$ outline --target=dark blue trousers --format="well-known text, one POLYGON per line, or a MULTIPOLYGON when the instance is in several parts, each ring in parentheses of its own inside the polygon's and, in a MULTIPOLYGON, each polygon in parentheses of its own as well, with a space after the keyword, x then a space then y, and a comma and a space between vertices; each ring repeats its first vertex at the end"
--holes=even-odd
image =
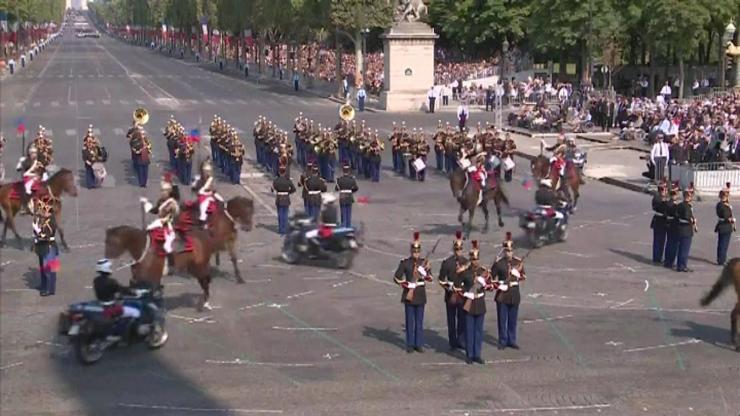
POLYGON ((276 206, 278 217, 278 233, 282 236, 287 234, 288 226, 289 206, 276 206))
POLYGON ((722 266, 727 260, 727 254, 731 239, 732 233, 724 233, 722 234, 718 234, 717 251, 717 263, 722 266))
POLYGON ((148 170, 149 164, 134 160, 133 162, 133 166, 137 179, 137 181, 140 187, 146 187, 148 179, 148 170))
POLYGON ((463 306, 446 304, 448 331, 448 337, 450 348, 461 348, 465 343, 465 313, 462 307, 463 306))
POLYGON ((666 247, 667 232, 665 228, 656 226, 653 230, 653 241, 652 260, 654 263, 658 263, 663 262, 663 258, 666 247))
POLYGON ((240 182, 241 177, 242 163, 244 163, 240 160, 241 161, 235 161, 232 165, 232 175, 231 179, 233 184, 239 184, 240 182))
POLYGON ((314 205, 308 204, 307 208, 308 208, 307 212, 310 217, 316 220, 317 220, 320 212, 320 205, 314 205))
POLYGON ((437 170, 442 171, 444 168, 444 154, 441 152, 435 152, 436 164, 437 170))
POLYGON ((405 304, 405 318, 406 344, 407 348, 421 348, 423 345, 423 329, 424 309, 424 305, 413 305, 405 304))
POLYGON ((392 159, 393 171, 396 172, 397 172, 399 168, 398 165, 398 158, 397 153, 394 149, 392 152, 392 159))
POLYGON ((86 186, 88 189, 92 189, 96 187, 96 181, 93 169, 90 165, 85 164, 85 178, 86 186))
POLYGON ((673 268, 675 263, 677 254, 678 246, 678 237, 675 231, 671 231, 670 228, 667 233, 667 237, 665 249, 665 253, 664 266, 668 268, 673 268))
POLYGON ((352 210, 352 204, 340 204, 340 209, 341 223, 342 227, 351 228, 352 210))
POLYGON ((180 176, 179 176, 181 183, 185 186, 190 186, 192 179, 192 160, 178 160, 177 162, 180 176))
POLYGON ((481 353, 483 337, 483 330, 485 314, 473 315, 466 313, 465 316, 465 324, 466 344, 465 346, 467 359, 476 359, 481 358, 481 353))
POLYGON ((380 160, 375 160, 370 163, 371 171, 371 181, 374 182, 379 182, 380 176, 380 167, 381 163, 380 160))
POLYGON ((513 305, 497 302, 498 331, 499 345, 512 346, 516 344, 517 326, 517 321, 519 305, 513 305))
POLYGON ((688 259, 692 242, 692 235, 687 237, 679 237, 678 240, 677 266, 677 270, 683 270, 687 268, 688 259))

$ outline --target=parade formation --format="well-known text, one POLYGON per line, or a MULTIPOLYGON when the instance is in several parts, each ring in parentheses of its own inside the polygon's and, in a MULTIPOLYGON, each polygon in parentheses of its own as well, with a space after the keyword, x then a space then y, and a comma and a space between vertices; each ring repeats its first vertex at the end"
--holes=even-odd
MULTIPOLYGON (((32 413, 27 394, 31 382, 11 371, 22 366, 34 383, 52 379, 68 392, 39 399, 51 409, 76 394, 80 401, 60 408, 61 414, 154 413, 379 414, 400 410, 404 414, 659 414, 672 406, 734 416, 736 387, 711 384, 734 382, 740 342, 740 264, 733 204, 735 183, 723 180, 719 193, 700 193, 696 183, 666 174, 643 193, 600 182, 604 161, 587 157, 613 144, 594 144, 564 131, 529 137, 460 101, 457 113, 443 107, 425 114, 364 111, 370 100, 364 92, 357 112, 351 99, 331 101, 293 89, 242 80, 243 72, 232 74, 212 62, 176 64, 166 50, 136 48, 106 36, 93 42, 107 53, 93 58, 102 71, 123 71, 122 85, 137 84, 136 92, 117 88, 126 113, 81 103, 85 88, 70 87, 70 96, 77 99, 74 118, 65 106, 53 106, 53 117, 32 106, 12 107, 17 143, 1 119, 0 161, 10 161, 16 172, 0 170, 3 353, 0 374, 18 384, 2 397, 18 415, 32 413), (113 395, 100 372, 121 374, 123 388, 113 395), (206 72, 203 82, 183 81, 190 72, 206 72), (33 123, 32 140, 26 142, 25 119, 33 123), (139 75, 150 65, 164 75, 139 75), (489 206, 496 208, 497 220, 489 227, 489 206), (734 286, 739 299, 719 297, 734 286), (86 389, 105 396, 91 401, 86 389), (74 358, 88 368, 71 369, 74 358), (222 95, 234 105, 213 101, 222 95), (702 401, 714 393, 723 400, 702 401), (232 263, 223 268, 221 253, 232 263)), ((88 56, 62 44, 38 77, 51 85, 67 82, 67 63, 57 56, 88 56)), ((403 2, 402 17, 415 24, 427 7, 422 1, 403 2)), ((108 86, 121 81, 102 75, 89 80, 113 101, 108 86)), ((4 82, 19 97, 27 90, 16 78, 4 82)), ((662 146, 649 156, 662 164, 662 146)), ((62 39, 79 47, 83 39, 62 39)), ((510 118, 517 107, 507 102, 510 118)))

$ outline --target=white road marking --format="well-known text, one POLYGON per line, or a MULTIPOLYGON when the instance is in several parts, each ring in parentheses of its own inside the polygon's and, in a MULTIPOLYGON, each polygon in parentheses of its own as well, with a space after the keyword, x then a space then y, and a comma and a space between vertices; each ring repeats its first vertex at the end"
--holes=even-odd
POLYGON ((24 104, 25 103, 20 101, 15 103, 15 107, 18 108, 22 107, 24 104))
POLYGON ((318 277, 304 277, 303 280, 336 280, 340 277, 336 276, 322 276, 318 277))
POLYGON ((92 100, 87 100, 86 103, 86 105, 94 105, 94 101, 92 100))
POLYGON ((69 80, 70 79, 74 78, 74 75, 70 74, 71 75, 68 75, 69 80))
POLYGON ((168 313, 167 316, 178 319, 184 320, 189 323, 191 324, 196 323, 214 323, 217 322, 211 318, 213 317, 209 316, 199 317, 191 317, 183 316, 171 313, 168 313))
POLYGON ((306 296, 311 294, 315 292, 311 290, 308 291, 302 292, 296 294, 290 295, 287 296, 286 299, 295 299, 297 298, 306 296))
POLYGON ((32 106, 35 108, 41 107, 40 106, 40 102, 34 102, 32 106))
POLYGON ((276 217, 277 215, 277 211, 270 205, 259 195, 251 189, 248 185, 244 184, 240 185, 256 200, 269 212, 274 216, 276 217))
POLYGON ((221 99, 220 101, 224 104, 229 105, 233 105, 233 102, 231 100, 225 99, 221 99))
POLYGON ((0 366, 0 371, 2 371, 19 366, 23 364, 23 362, 17 362, 1 367, 0 366))
POLYGON ((694 338, 689 340, 675 343, 668 344, 664 344, 653 346, 635 348, 623 350, 626 353, 637 352, 653 350, 666 348, 679 346, 686 345, 701 343, 701 340, 694 338))
POLYGON ((77 130, 75 129, 66 129, 65 132, 67 136, 76 136, 77 132, 77 130))
POLYGON ((137 99, 135 101, 137 105, 144 105, 145 103, 145 101, 137 99))
POLYGON ((288 327, 274 326, 271 328, 276 330, 293 331, 337 331, 338 329, 339 328, 335 328, 313 327, 288 327))
POLYGON ((104 105, 109 105, 111 104, 111 100, 105 99, 103 99, 102 102, 104 105))
POLYGON ((546 322, 565 319, 573 317, 575 315, 561 315, 563 316, 558 316, 545 318, 529 320, 524 320, 521 322, 526 323, 531 323, 546 322))
POLYGON ((570 252, 566 251, 557 251, 558 253, 572 256, 576 257, 585 258, 589 258, 593 256, 579 253, 570 252))
POLYGON ((196 99, 190 99, 188 100, 190 104, 198 104, 198 100, 196 99))
POLYGON ((199 408, 175 406, 159 405, 151 405, 127 403, 117 403, 118 408, 119 407, 155 410, 159 410, 183 412, 217 413, 229 414, 233 413, 256 414, 282 414, 283 410, 253 409, 225 408, 199 408))
POLYGON ((649 281, 647 280, 643 281, 645 282, 644 292, 647 292, 649 288, 649 281))
POLYGON ((35 292, 39 290, 36 289, 26 288, 13 288, 9 289, 4 289, 1 291, 6 292, 22 292, 31 291, 35 292))
POLYGON ((0 108, 5 108, 5 104, 4 102, 0 102, 0 108))
POLYGON ((119 128, 114 128, 113 131, 114 135, 118 136, 122 136, 126 134, 125 133, 123 129, 119 128))
POLYGON ((93 78, 96 76, 94 74, 90 74, 89 76, 88 74, 88 78, 93 78))
POLYGON ((262 172, 245 172, 240 174, 240 178, 261 178, 266 176, 266 173, 262 172))
POLYGON ((265 306, 265 302, 261 302, 256 304, 244 306, 245 307, 240 307, 239 310, 247 310, 260 307, 265 306))
POLYGON ((279 269, 288 270, 292 269, 292 266, 287 265, 273 264, 257 264, 256 267, 267 268, 272 268, 279 269))
POLYGON ((214 105, 216 104, 213 100, 207 99, 206 99, 203 101, 207 104, 214 105))
POLYGON ((247 101, 242 99, 238 99, 236 102, 241 105, 247 105, 248 103, 247 101))
POLYGON ((129 101, 125 100, 119 100, 120 104, 126 106, 130 105, 129 104, 129 101))
POLYGON ((610 307, 610 309, 616 309, 626 305, 629 304, 635 300, 631 298, 626 301, 619 303, 610 307))
POLYGON ((347 280, 349 281, 340 282, 333 284, 332 287, 335 288, 339 287, 344 286, 353 282, 353 280, 347 280))
POLYGON ((354 276, 360 277, 363 278, 379 283, 387 285, 396 286, 396 284, 392 282, 384 280, 379 279, 373 274, 367 275, 352 271, 348 271, 348 273, 354 276))
POLYGON ((593 405, 581 405, 563 406, 541 407, 519 408, 497 409, 459 409, 451 410, 450 413, 461 413, 465 414, 478 413, 504 413, 527 412, 554 412, 564 410, 585 410, 602 409, 611 407, 611 404, 597 404, 593 405))
POLYGON ((52 107, 59 107, 60 105, 59 101, 52 101, 51 104, 52 107))
POLYGON ((308 363, 278 363, 258 362, 254 362, 241 359, 237 358, 234 360, 229 360, 225 361, 221 360, 205 360, 205 362, 209 364, 232 365, 254 365, 259 366, 282 367, 314 367, 316 364, 308 363))
POLYGON ((621 342, 609 341, 610 342, 606 342, 605 345, 614 346, 616 346, 614 347, 622 345, 625 343, 621 342))

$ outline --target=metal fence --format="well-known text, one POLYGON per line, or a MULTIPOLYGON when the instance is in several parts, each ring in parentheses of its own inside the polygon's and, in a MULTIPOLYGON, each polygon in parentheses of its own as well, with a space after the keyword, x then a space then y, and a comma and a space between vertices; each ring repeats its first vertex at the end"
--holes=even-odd
POLYGON ((678 181, 682 189, 686 188, 693 182, 695 191, 700 194, 715 194, 726 187, 726 183, 730 183, 732 192, 740 192, 740 163, 734 162, 714 162, 712 163, 684 164, 677 165, 673 164, 669 165, 669 177, 671 182, 678 181))

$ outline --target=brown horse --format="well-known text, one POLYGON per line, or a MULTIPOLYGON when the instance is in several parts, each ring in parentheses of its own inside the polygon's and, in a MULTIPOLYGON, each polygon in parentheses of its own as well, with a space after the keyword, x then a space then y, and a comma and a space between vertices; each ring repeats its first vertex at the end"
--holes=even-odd
POLYGON ((479 196, 479 192, 474 181, 468 178, 466 173, 461 169, 455 169, 450 176, 450 185, 453 195, 457 200, 460 205, 458 220, 462 225, 464 212, 468 210, 468 221, 465 227, 465 236, 468 237, 472 229, 472 224, 475 212, 477 206, 480 206, 485 216, 485 221, 484 232, 488 231, 489 221, 489 212, 487 206, 488 201, 493 200, 497 214, 499 227, 503 227, 504 224, 501 213, 501 206, 503 201, 508 207, 509 201, 500 184, 494 187, 490 187, 484 191, 480 205, 478 204, 479 196))
MULTIPOLYGON (((48 194, 52 196, 54 200, 54 210, 55 218, 63 249, 69 250, 64 235, 64 231, 61 225, 62 202, 61 197, 64 193, 76 198, 78 193, 73 174, 69 169, 61 169, 45 182, 41 186, 37 192, 39 195, 44 194, 48 194)), ((21 207, 21 197, 24 190, 22 182, 6 183, 0 187, 0 214, 4 211, 5 216, 4 225, 0 246, 4 246, 6 242, 7 229, 10 228, 19 244, 22 246, 22 240, 15 227, 15 218, 21 207)))
MULTIPOLYGON (((251 231, 253 226, 252 219, 254 212, 254 205, 252 200, 246 197, 238 196, 227 201, 209 216, 207 230, 211 238, 212 247, 216 255, 216 265, 220 264, 219 251, 225 251, 229 253, 234 269, 235 278, 241 285, 244 281, 238 268, 236 254, 236 246, 238 234, 238 227, 245 232, 251 231)), ((186 234, 192 230, 193 219, 198 217, 199 213, 198 205, 193 203, 186 203, 181 207, 181 211, 175 221, 175 229, 186 234)))
POLYGON ((740 317, 740 257, 735 257, 726 264, 719 278, 708 293, 701 299, 700 303, 703 307, 708 305, 721 294, 726 287, 734 283, 734 287, 737 295, 737 302, 734 308, 731 312, 731 343, 735 346, 735 351, 740 352, 740 338, 738 335, 738 320, 740 317))
MULTIPOLYGON (((105 257, 115 259, 126 253, 134 257, 134 262, 131 266, 133 282, 146 282, 156 286, 160 286, 164 271, 166 259, 160 242, 154 241, 147 231, 125 225, 112 228, 106 230, 105 243, 105 257)), ((184 271, 197 279, 203 291, 203 301, 199 307, 200 310, 212 308, 209 303, 210 294, 209 287, 211 281, 210 258, 214 251, 214 245, 206 231, 194 230, 189 235, 189 250, 173 254, 175 270, 184 271)))
MULTIPOLYGON (((538 182, 544 178, 550 178, 552 181, 553 189, 557 191, 560 177, 556 172, 550 172, 550 160, 541 153, 531 161, 531 172, 534 180, 538 182)), ((575 212, 577 205, 580 195, 579 190, 580 186, 583 182, 583 179, 573 163, 568 160, 565 170, 565 186, 562 187, 563 190, 572 192, 573 201, 571 210, 575 212)))

